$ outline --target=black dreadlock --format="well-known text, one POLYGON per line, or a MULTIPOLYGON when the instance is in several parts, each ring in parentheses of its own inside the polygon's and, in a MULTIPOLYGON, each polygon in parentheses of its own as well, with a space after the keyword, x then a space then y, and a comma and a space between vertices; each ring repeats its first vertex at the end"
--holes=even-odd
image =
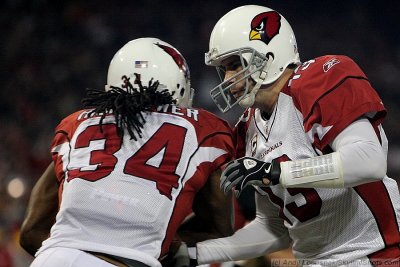
POLYGON ((101 132, 103 131, 102 126, 103 120, 107 113, 114 113, 116 121, 118 135, 122 138, 125 127, 128 131, 132 139, 137 140, 135 133, 141 138, 142 129, 146 121, 145 120, 141 112, 154 110, 156 107, 167 104, 173 104, 176 102, 166 88, 161 91, 156 91, 159 85, 159 81, 153 82, 153 78, 149 81, 148 86, 143 86, 140 79, 140 74, 135 73, 135 79, 134 84, 138 84, 139 90, 133 87, 129 78, 125 76, 122 77, 124 83, 122 88, 111 86, 111 90, 107 91, 92 89, 87 89, 87 97, 82 100, 82 102, 85 108, 94 108, 88 115, 101 115, 99 126, 101 132))

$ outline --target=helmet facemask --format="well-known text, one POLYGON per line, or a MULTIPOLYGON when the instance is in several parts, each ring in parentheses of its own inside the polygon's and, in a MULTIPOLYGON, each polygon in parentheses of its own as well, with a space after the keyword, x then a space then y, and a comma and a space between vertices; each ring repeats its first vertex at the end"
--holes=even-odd
MULTIPOLYGON (((248 64, 247 70, 243 63, 243 71, 241 74, 243 78, 248 80, 245 90, 245 94, 234 102, 229 94, 229 90, 228 85, 233 91, 231 83, 235 82, 238 88, 237 81, 232 80, 223 82, 213 89, 211 93, 212 97, 218 108, 225 112, 229 110, 238 103, 245 108, 254 106, 255 96, 261 85, 269 85, 275 82, 283 74, 285 69, 291 64, 299 64, 300 60, 295 37, 292 28, 285 18, 277 12, 267 7, 255 5, 246 5, 233 9, 220 18, 212 30, 209 43, 209 51, 206 55, 206 65, 215 66, 221 65, 221 61, 232 55, 243 57, 248 64)), ((238 79, 242 77, 235 76, 238 79)))
POLYGON ((214 102, 222 112, 226 112, 238 104, 245 108, 251 107, 254 103, 256 93, 262 84, 266 76, 266 65, 269 58, 256 51, 255 49, 248 47, 236 49, 219 55, 218 55, 211 59, 210 55, 206 54, 206 64, 216 66, 218 74, 221 80, 221 83, 211 90, 210 93, 211 97, 214 102), (233 56, 238 56, 242 69, 237 73, 225 81, 225 69, 220 65, 222 61, 233 56), (242 81, 245 81, 245 89, 243 95, 236 99, 230 91, 231 88, 242 81), (251 90, 251 85, 254 88, 251 90))

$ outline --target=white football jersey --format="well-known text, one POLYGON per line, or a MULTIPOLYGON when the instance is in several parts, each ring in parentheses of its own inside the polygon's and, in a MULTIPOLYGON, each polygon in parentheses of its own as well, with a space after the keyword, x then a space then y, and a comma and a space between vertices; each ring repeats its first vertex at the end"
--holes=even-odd
POLYGON ((50 236, 43 244, 38 253, 52 247, 64 247, 109 254, 139 261, 151 266, 161 266, 157 259, 166 253, 179 225, 192 211, 192 205, 195 194, 202 188, 211 174, 232 158, 234 149, 230 127, 226 122, 203 110, 182 108, 172 105, 167 105, 154 112, 142 113, 146 121, 141 136, 136 142, 125 130, 122 140, 118 135, 114 116, 109 113, 98 127, 102 116, 89 116, 90 110, 81 110, 65 118, 57 128, 52 147, 52 152, 57 178, 60 183, 60 207, 50 236))
MULTIPOLYGON (((381 125, 385 112, 383 104, 358 66, 349 58, 342 56, 325 56, 304 63, 296 70, 288 84, 281 92, 273 114, 268 118, 264 118, 258 109, 250 109, 246 110, 236 127, 239 156, 251 156, 269 163, 274 159, 281 161, 304 159, 332 152, 329 144, 342 130, 359 117, 364 116, 370 120, 381 142, 383 148, 387 153, 387 140, 381 125)), ((381 181, 343 189, 284 188, 279 185, 268 187, 255 187, 264 200, 260 205, 267 205, 269 213, 264 216, 281 217, 293 242, 293 251, 297 259, 315 260, 325 266, 336 266, 340 261, 347 262, 366 257, 372 260, 376 259, 400 257, 399 241, 400 207, 399 189, 395 180, 386 177, 381 181)))

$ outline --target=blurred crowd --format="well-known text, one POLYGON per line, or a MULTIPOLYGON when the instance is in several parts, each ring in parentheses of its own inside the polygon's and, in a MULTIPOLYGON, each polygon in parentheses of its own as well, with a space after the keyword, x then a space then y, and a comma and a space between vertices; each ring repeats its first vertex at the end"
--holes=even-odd
POLYGON ((5 0, 0 3, 1 39, 0 141, 0 267, 27 267, 32 258, 18 247, 17 243, 18 233, 32 186, 50 162, 49 147, 54 128, 62 118, 81 107, 81 100, 87 88, 104 88, 108 65, 116 50, 129 40, 141 37, 157 37, 172 44, 184 54, 190 66, 193 86, 196 91, 195 106, 205 108, 220 115, 233 125, 238 114, 219 114, 207 93, 217 82, 218 77, 214 69, 204 66, 204 54, 208 48, 208 39, 215 22, 230 9, 245 4, 265 5, 275 9, 284 15, 291 24, 296 35, 302 61, 326 54, 344 54, 350 56, 360 65, 383 100, 388 111, 384 127, 389 140, 388 175, 394 178, 400 178, 400 92, 398 88, 400 73, 400 25, 397 18, 400 10, 400 5, 393 1, 385 1, 385 7, 378 1, 292 1, 241 1, 237 0, 215 1, 170 1, 152 0, 119 1, 91 0, 87 1, 5 0))

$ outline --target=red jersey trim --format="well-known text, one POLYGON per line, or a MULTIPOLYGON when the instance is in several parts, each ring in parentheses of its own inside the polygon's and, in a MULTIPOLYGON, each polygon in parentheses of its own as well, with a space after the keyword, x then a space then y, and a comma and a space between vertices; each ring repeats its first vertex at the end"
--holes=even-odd
POLYGON ((360 185, 353 188, 357 193, 363 200, 370 210, 375 219, 382 238, 384 242, 385 247, 398 246, 400 242, 400 237, 399 228, 397 224, 397 220, 394 208, 389 194, 386 187, 382 181, 370 183, 360 185), (380 201, 377 200, 376 195, 378 195, 381 197, 380 201))
MULTIPOLYGON (((333 126, 324 136, 321 140, 319 149, 322 151, 335 137, 349 125, 358 118, 364 114, 371 111, 376 111, 379 113, 385 113, 385 111, 379 103, 366 103, 356 109, 345 117, 343 117, 341 121, 333 125, 333 126)), ((373 124, 379 124, 384 120, 385 114, 378 114, 373 118, 375 119, 373 124)))
MULTIPOLYGON (((371 120, 371 123, 375 126, 380 124, 384 119, 386 115, 386 111, 384 107, 381 102, 380 103, 378 99, 371 99, 371 101, 365 102, 358 105, 353 108, 350 112, 346 114, 333 124, 331 129, 327 132, 319 142, 314 142, 314 144, 319 150, 323 151, 332 140, 343 130, 350 124, 358 118, 365 114, 369 112, 377 112, 371 120)), ((337 89, 341 89, 343 84, 350 79, 363 80, 369 82, 365 77, 359 76, 347 76, 330 89, 325 92, 320 96, 317 99, 313 104, 308 114, 304 117, 303 122, 306 131, 311 130, 312 124, 317 123, 325 123, 321 126, 328 127, 327 121, 321 121, 322 117, 325 113, 321 114, 321 111, 315 110, 325 104, 320 102, 322 102, 324 98, 337 89), (312 116, 316 116, 315 118, 312 116)))

